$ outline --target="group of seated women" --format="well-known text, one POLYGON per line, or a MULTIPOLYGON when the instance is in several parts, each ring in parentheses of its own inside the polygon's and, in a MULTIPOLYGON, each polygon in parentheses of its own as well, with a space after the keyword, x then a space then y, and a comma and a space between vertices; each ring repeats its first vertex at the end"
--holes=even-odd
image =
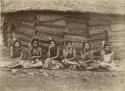
MULTIPOLYGON (((72 43, 71 41, 66 41, 63 49, 58 46, 57 45, 55 40, 50 40, 48 50, 46 55, 47 55, 46 59, 43 59, 42 49, 39 44, 39 40, 37 39, 33 39, 31 42, 31 47, 30 45, 29 52, 30 56, 26 59, 23 59, 23 50, 24 52, 21 42, 18 40, 14 41, 14 42, 11 49, 11 56, 14 60, 14 61, 5 67, 11 68, 11 69, 16 67, 31 68, 36 68, 51 69, 55 70, 56 69, 70 68, 71 69, 84 69, 89 70, 103 68, 110 70, 116 70, 117 68, 117 67, 114 60, 114 54, 112 50, 111 49, 109 44, 104 44, 104 45, 101 51, 100 56, 100 60, 95 60, 94 58, 93 51, 92 51, 90 43, 88 42, 83 43, 83 47, 80 51, 80 58, 77 58, 76 50, 77 49, 73 48, 72 43), (62 57, 60 57, 60 50, 62 50, 62 57)), ((27 55, 26 53, 24 56, 27 55)))

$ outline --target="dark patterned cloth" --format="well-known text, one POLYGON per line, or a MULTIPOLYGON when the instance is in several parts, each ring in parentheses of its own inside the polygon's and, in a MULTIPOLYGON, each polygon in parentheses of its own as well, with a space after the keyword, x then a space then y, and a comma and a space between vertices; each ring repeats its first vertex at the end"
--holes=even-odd
POLYGON ((14 47, 13 50, 13 57, 11 58, 19 58, 21 56, 22 48, 19 47, 19 48, 14 47))
POLYGON ((83 56, 84 54, 84 59, 85 61, 92 60, 93 56, 93 52, 91 51, 87 51, 83 50, 82 53, 83 56))
POLYGON ((39 49, 42 49, 38 47, 36 48, 32 48, 31 51, 31 56, 41 56, 41 50, 39 49))
POLYGON ((50 57, 53 57, 57 55, 57 51, 58 51, 57 47, 53 47, 55 48, 50 48, 50 57))

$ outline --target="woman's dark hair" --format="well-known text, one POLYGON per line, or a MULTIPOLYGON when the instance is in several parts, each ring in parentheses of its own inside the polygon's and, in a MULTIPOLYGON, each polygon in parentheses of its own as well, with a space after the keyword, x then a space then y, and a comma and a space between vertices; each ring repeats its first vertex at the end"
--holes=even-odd
POLYGON ((88 42, 84 42, 83 44, 83 48, 85 48, 85 44, 88 44, 89 46, 89 50, 91 50, 91 44, 88 42))
MULTIPOLYGON (((108 44, 104 44, 103 49, 103 51, 105 47, 106 49, 106 46, 110 47, 110 45, 108 44)), ((112 51, 113 50, 109 49, 108 53, 111 53, 112 51)))
POLYGON ((13 47, 15 47, 15 43, 18 42, 20 46, 19 47, 23 46, 22 45, 20 40, 15 40, 13 43, 13 47))
POLYGON ((50 40, 49 42, 49 46, 51 42, 55 42, 54 43, 56 46, 56 41, 54 40, 50 40))
POLYGON ((67 46, 68 43, 72 44, 72 41, 66 41, 65 43, 67 46))
POLYGON ((37 39, 33 39, 31 42, 32 47, 33 45, 33 44, 36 40, 39 47, 39 40, 37 39))
POLYGON ((104 44, 103 49, 107 46, 111 47, 110 46, 109 44, 108 44, 104 44))

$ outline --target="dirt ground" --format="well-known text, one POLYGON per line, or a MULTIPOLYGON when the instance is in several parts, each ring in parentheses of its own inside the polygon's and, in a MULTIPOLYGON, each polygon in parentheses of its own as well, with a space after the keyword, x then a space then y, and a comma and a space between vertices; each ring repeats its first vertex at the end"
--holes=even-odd
MULTIPOLYGON (((17 73, 16 75, 12 74, 12 72, 4 68, 1 68, 0 66, 0 91, 125 91, 125 72, 123 71, 116 72, 98 71, 85 71, 83 70, 79 71, 66 69, 67 70, 54 70, 36 69, 18 69, 17 73)), ((9 61, 9 50, 2 45, 0 45, 0 50, 1 48, 0 55, 0 63, 9 61)))

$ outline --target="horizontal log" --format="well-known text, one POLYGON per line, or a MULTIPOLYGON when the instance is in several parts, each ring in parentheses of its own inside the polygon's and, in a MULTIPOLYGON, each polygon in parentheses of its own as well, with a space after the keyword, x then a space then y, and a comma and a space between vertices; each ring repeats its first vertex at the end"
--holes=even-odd
POLYGON ((63 34, 65 30, 63 27, 63 29, 53 28, 48 27, 44 26, 36 26, 36 30, 40 32, 50 33, 57 34, 63 34))
POLYGON ((124 47, 125 43, 121 43, 115 42, 117 43, 108 43, 115 47, 124 47))
POLYGON ((111 19, 111 16, 107 15, 94 14, 90 14, 89 17, 90 20, 103 20, 107 21, 111 19))
POLYGON ((106 39, 104 38, 100 38, 98 39, 88 39, 89 42, 94 43, 92 42, 102 41, 106 41, 106 39))
POLYGON ((18 37, 18 34, 21 34, 28 37, 33 38, 33 36, 31 34, 25 33, 21 31, 15 31, 15 32, 17 35, 18 37))
POLYGON ((21 21, 32 22, 35 16, 32 14, 12 14, 14 15, 9 15, 9 17, 6 17, 10 20, 17 21, 21 21))
POLYGON ((66 18, 61 18, 59 19, 49 20, 43 21, 39 21, 39 19, 37 23, 40 24, 51 24, 56 25, 65 26, 66 24, 64 19, 66 18))
POLYGON ((71 40, 72 41, 76 41, 83 42, 87 40, 87 37, 77 36, 68 35, 64 35, 64 39, 71 40))
POLYGON ((64 41, 70 41, 78 43, 83 43, 85 41, 81 41, 76 39, 75 40, 71 39, 64 39, 64 41))
POLYGON ((97 41, 99 42, 91 42, 91 48, 94 49, 99 49, 99 51, 102 47, 102 41, 97 41))
POLYGON ((16 37, 16 39, 17 39, 24 41, 31 42, 31 41, 33 38, 20 34, 19 33, 16 37))
POLYGON ((66 26, 66 23, 64 19, 63 20, 53 21, 55 20, 49 22, 53 25, 66 26))
POLYGON ((38 14, 37 17, 38 20, 41 21, 46 21, 59 20, 66 18, 60 15, 52 14, 38 14))
POLYGON ((21 23, 22 25, 26 25, 32 27, 34 27, 34 22, 30 22, 22 21, 21 23))
POLYGON ((110 22, 109 21, 101 20, 89 20, 88 23, 89 26, 94 25, 107 25, 108 26, 110 22))
POLYGON ((38 22, 37 24, 36 22, 36 26, 41 26, 53 28, 57 28, 62 29, 60 28, 64 29, 65 27, 65 25, 51 24, 53 23, 47 24, 49 23, 44 24, 46 23, 42 23, 38 22))
POLYGON ((119 38, 125 38, 125 32, 113 32, 111 33, 110 34, 110 38, 116 37, 119 38))
POLYGON ((75 28, 77 29, 74 28, 70 29, 72 28, 68 28, 68 31, 65 31, 66 33, 74 35, 74 34, 79 35, 84 35, 82 36, 86 35, 84 36, 88 35, 87 29, 79 29, 75 28))
POLYGON ((50 21, 51 15, 49 14, 40 14, 36 15, 36 16, 39 22, 40 21, 50 21))
POLYGON ((23 32, 29 35, 33 35, 35 31, 35 29, 27 26, 19 25, 21 26, 16 26, 15 29, 16 31, 23 32))
POLYGON ((35 15, 33 14, 22 14, 20 15, 19 16, 20 20, 28 22, 29 21, 30 22, 34 21, 35 15))
POLYGON ((5 19, 5 22, 8 22, 12 24, 17 25, 21 23, 20 20, 14 19, 16 20, 10 19, 3 18, 5 19))
POLYGON ((81 29, 86 29, 87 28, 87 24, 79 24, 75 22, 76 23, 67 23, 67 25, 66 26, 70 28, 74 28, 81 29))
POLYGON ((111 40, 110 38, 109 43, 125 43, 125 40, 111 40))
POLYGON ((123 24, 112 24, 111 27, 111 31, 124 31, 125 29, 125 23, 123 24))
POLYGON ((112 43, 125 43, 125 41, 121 40, 108 40, 112 43))
POLYGON ((64 32, 64 35, 68 35, 77 36, 83 36, 87 37, 88 35, 89 34, 79 32, 75 32, 69 31, 68 32, 64 32))
POLYGON ((113 24, 125 23, 125 17, 123 16, 113 16, 113 18, 112 16, 110 20, 112 25, 113 24))
POLYGON ((104 39, 102 38, 106 39, 106 34, 104 33, 99 33, 97 34, 93 34, 89 35, 90 39, 104 39))
POLYGON ((89 33, 92 34, 104 33, 105 30, 103 30, 107 27, 103 26, 92 26, 94 27, 89 27, 89 33))
POLYGON ((86 20, 84 16, 83 18, 71 17, 73 18, 68 18, 66 19, 66 23, 75 23, 82 24, 86 24, 87 22, 87 18, 86 20))

